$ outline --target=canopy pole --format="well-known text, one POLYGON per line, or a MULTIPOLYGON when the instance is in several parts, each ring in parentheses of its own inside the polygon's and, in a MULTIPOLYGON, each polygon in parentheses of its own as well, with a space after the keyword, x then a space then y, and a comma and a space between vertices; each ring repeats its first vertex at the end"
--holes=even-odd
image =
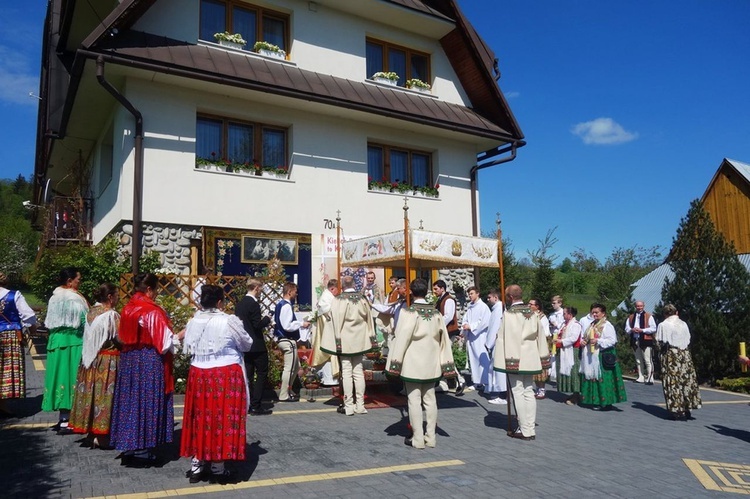
POLYGON ((503 256, 502 235, 500 215, 498 211, 496 214, 496 228, 497 245, 498 253, 499 275, 500 292, 502 293, 501 302, 504 302, 505 287, 504 278, 504 260, 503 256))
POLYGON ((406 195, 404 198, 404 241, 405 263, 405 271, 407 283, 407 290, 405 298, 407 307, 411 304, 411 298, 408 286, 410 282, 410 246, 409 237, 408 198, 406 195))
POLYGON ((337 259, 337 268, 336 273, 338 284, 339 293, 342 291, 341 274, 341 227, 340 223, 341 219, 340 214, 340 210, 337 210, 336 227, 336 237, 337 259))

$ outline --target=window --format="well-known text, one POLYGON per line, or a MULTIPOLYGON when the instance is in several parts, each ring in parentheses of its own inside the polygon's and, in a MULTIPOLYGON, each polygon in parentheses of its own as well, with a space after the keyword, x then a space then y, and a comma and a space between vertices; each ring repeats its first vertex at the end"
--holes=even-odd
POLYGON ((429 55, 406 48, 379 41, 368 39, 366 43, 366 62, 367 78, 371 78, 375 72, 396 72, 399 76, 398 85, 403 86, 408 79, 419 79, 426 83, 430 83, 431 77, 430 72, 429 55))
POLYGON ((368 176, 370 180, 375 181, 385 180, 391 183, 404 183, 416 187, 426 187, 432 185, 431 154, 426 152, 416 151, 382 145, 370 144, 368 148, 368 176))
POLYGON ((289 19, 287 15, 241 2, 235 2, 228 0, 201 0, 200 6, 200 39, 215 42, 214 33, 227 31, 233 34, 240 34, 248 42, 243 49, 252 50, 254 43, 258 41, 265 41, 278 46, 284 51, 289 52, 289 19))
POLYGON ((196 142, 196 157, 212 161, 226 160, 232 163, 239 163, 258 164, 264 167, 287 167, 287 129, 256 123, 250 123, 214 117, 200 116, 197 119, 196 142))

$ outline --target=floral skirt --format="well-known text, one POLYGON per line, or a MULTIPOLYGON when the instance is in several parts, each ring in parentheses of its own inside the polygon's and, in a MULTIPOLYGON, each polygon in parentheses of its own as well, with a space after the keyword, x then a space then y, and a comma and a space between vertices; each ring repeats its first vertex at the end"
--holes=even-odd
POLYGON ((574 362, 569 375, 560 375, 560 357, 558 353, 556 364, 557 374, 557 391, 563 393, 580 393, 581 389, 581 376, 579 372, 580 366, 580 361, 577 349, 574 353, 574 362))
POLYGON ((24 353, 23 346, 20 337, 20 332, 15 330, 10 330, 1 332, 0 333, 0 399, 21 398, 25 397, 25 376, 24 353))
POLYGON ((116 380, 111 422, 111 445, 121 451, 148 449, 173 441, 174 421, 173 392, 165 393, 165 385, 163 357, 151 347, 141 349, 121 352, 116 380))
POLYGON ((207 369, 202 369, 190 366, 185 402, 180 451, 180 456, 209 461, 236 460, 245 460, 247 399, 243 369, 238 363, 229 366, 207 369))
POLYGON ((701 405, 701 400, 694 367, 691 356, 689 351, 675 348, 669 348, 666 353, 661 356, 662 369, 661 374, 666 405, 669 412, 678 414, 697 408, 701 405))
POLYGON ((115 388, 117 371, 119 363, 119 351, 101 351, 90 368, 79 367, 73 406, 70 416, 70 428, 77 433, 90 433, 98 435, 107 435, 110 431, 111 414, 115 388))
POLYGON ((591 405, 603 407, 617 403, 626 401, 627 398, 619 361, 615 365, 614 369, 605 369, 602 364, 601 355, 599 353, 599 359, 601 374, 600 379, 582 379, 581 384, 581 403, 584 405, 591 405))

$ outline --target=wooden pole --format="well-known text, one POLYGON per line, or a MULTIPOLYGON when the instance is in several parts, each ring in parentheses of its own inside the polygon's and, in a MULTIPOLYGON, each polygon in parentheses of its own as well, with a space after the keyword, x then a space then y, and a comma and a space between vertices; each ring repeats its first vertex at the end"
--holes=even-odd
POLYGON ((336 227, 336 242, 337 262, 336 275, 338 283, 338 288, 340 293, 342 291, 341 276, 341 223, 340 210, 337 210, 336 227))
POLYGON ((403 208, 404 212, 404 241, 405 263, 405 271, 407 283, 407 290, 405 298, 407 307, 410 305, 411 298, 408 285, 410 282, 410 246, 409 237, 408 198, 406 195, 404 198, 405 203, 403 208))
MULTIPOLYGON (((496 230, 499 272, 500 293, 502 294, 501 302, 504 306, 505 294, 504 269, 501 222, 499 211, 496 214, 496 230)), ((513 432, 512 425, 512 410, 515 406, 515 402, 513 399, 509 375, 505 372, 507 389, 506 393, 507 405, 507 434, 511 436, 513 432)))

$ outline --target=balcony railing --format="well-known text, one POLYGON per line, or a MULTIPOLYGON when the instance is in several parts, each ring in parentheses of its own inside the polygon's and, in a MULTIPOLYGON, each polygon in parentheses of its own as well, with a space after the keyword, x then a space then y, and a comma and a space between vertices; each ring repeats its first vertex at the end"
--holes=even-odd
POLYGON ((47 207, 47 216, 44 241, 47 246, 56 246, 79 243, 91 244, 92 240, 93 212, 93 201, 89 198, 63 197, 57 195, 47 207))

